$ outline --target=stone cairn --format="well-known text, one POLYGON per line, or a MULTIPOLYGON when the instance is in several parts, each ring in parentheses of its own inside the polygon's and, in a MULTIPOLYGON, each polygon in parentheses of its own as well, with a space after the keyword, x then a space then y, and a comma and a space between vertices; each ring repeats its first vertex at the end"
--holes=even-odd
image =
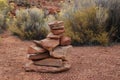
POLYGON ((56 72, 60 72, 64 71, 69 70, 71 66, 69 62, 68 53, 72 52, 71 51, 72 46, 70 45, 71 43, 71 38, 68 37, 64 35, 65 30, 63 21, 55 21, 53 22, 48 24, 50 28, 51 32, 52 33, 49 33, 45 39, 38 41, 34 40, 35 46, 30 46, 28 50, 28 59, 32 61, 28 64, 26 64, 25 69, 27 71, 44 72, 52 72, 52 73, 56 72))

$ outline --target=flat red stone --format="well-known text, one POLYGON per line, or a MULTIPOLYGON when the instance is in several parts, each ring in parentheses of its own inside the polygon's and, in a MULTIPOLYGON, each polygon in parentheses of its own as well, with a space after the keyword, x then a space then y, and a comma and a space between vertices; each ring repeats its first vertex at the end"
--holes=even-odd
POLYGON ((71 38, 66 36, 62 36, 60 40, 60 45, 65 46, 72 44, 71 43, 71 38))
POLYGON ((46 52, 46 50, 40 47, 36 46, 30 46, 28 49, 28 54, 31 54, 42 53, 46 52))

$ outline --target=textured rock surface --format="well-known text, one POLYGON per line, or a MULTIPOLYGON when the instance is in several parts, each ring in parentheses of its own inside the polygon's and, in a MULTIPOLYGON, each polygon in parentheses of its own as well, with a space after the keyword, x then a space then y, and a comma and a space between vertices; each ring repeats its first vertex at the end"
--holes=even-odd
POLYGON ((60 45, 65 46, 72 44, 71 43, 71 38, 66 36, 62 36, 60 40, 60 45))
POLYGON ((57 35, 52 34, 54 33, 49 33, 47 36, 47 38, 54 39, 60 39, 62 35, 63 34, 57 35))
POLYGON ((64 26, 62 25, 60 26, 56 26, 55 28, 55 26, 51 28, 51 30, 55 30, 64 29, 64 26))
POLYGON ((52 51, 50 52, 50 56, 57 58, 63 59, 64 60, 68 60, 68 55, 70 55, 70 51, 72 48, 72 46, 70 45, 68 46, 61 46, 57 47, 52 51))
POLYGON ((71 66, 69 63, 70 62, 63 62, 63 66, 59 67, 54 67, 40 66, 36 66, 32 63, 30 63, 26 64, 24 68, 26 70, 24 71, 31 72, 37 72, 50 73, 55 73, 69 70, 71 66))
POLYGON ((58 40, 52 39, 46 39, 48 38, 44 39, 40 41, 40 45, 46 49, 46 50, 51 51, 52 50, 59 45, 59 38, 58 40))
POLYGON ((49 53, 45 52, 47 53, 35 54, 28 54, 28 59, 31 60, 39 60, 43 59, 48 58, 50 57, 49 53))
POLYGON ((64 28, 63 24, 64 25, 63 21, 56 21, 52 22, 48 24, 50 27, 50 29, 63 29, 64 28))
POLYGON ((55 30, 51 30, 51 32, 55 35, 63 34, 65 31, 64 29, 57 29, 55 30))
POLYGON ((48 58, 46 59, 41 60, 37 61, 35 61, 32 63, 38 66, 46 66, 59 67, 63 66, 62 60, 60 59, 48 58))
POLYGON ((28 49, 28 54, 31 54, 42 53, 46 52, 46 50, 40 47, 34 46, 30 46, 28 49))
POLYGON ((50 51, 60 44, 59 39, 51 39, 47 38, 45 39, 44 39, 40 41, 34 40, 34 43, 38 45, 43 47, 45 49, 49 51, 50 51))

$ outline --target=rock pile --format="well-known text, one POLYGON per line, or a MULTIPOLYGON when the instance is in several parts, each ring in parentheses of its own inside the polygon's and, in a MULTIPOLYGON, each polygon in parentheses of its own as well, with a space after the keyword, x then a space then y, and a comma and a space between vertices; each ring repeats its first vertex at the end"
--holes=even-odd
POLYGON ((69 54, 72 47, 70 44, 71 44, 71 38, 70 38, 66 36, 64 36, 64 34, 65 30, 63 21, 55 21, 53 22, 48 24, 50 28, 51 31, 46 38, 47 39, 45 39, 38 41, 34 40, 33 42, 37 45, 33 46, 30 46, 28 50, 28 59, 32 61, 33 62, 31 62, 25 66, 25 70, 27 71, 44 72, 60 72, 64 71, 69 70, 71 66, 68 59, 68 52, 69 54))

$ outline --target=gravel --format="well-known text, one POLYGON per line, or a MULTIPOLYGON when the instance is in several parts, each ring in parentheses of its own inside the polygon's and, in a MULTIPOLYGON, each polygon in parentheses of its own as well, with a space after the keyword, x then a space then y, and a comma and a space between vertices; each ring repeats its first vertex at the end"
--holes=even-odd
POLYGON ((87 47, 74 47, 71 53, 69 53, 70 61, 72 65, 72 68, 68 71, 60 73, 54 73, 56 74, 50 73, 43 73, 29 72, 25 72, 23 68, 24 65, 29 61, 26 56, 28 46, 32 45, 33 43, 29 41, 23 41, 13 36, 8 36, 3 38, 1 43, 0 44, 0 80, 120 80, 120 44, 108 47, 97 46, 91 47, 85 46, 87 47))

